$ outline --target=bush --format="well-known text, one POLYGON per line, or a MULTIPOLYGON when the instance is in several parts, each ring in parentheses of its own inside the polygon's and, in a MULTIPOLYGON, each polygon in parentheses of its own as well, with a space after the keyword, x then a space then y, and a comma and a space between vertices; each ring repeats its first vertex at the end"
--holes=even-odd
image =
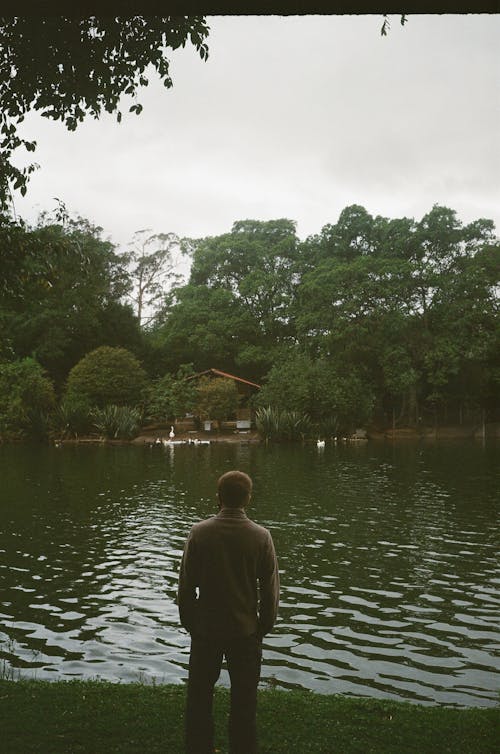
POLYGON ((321 433, 326 435, 342 433, 349 434, 355 426, 360 426, 369 421, 373 413, 374 399, 373 389, 361 368, 357 372, 327 358, 314 359, 303 353, 291 353, 281 362, 274 365, 268 374, 265 383, 261 389, 257 399, 260 406, 271 406, 282 411, 298 412, 309 415, 319 427, 321 433))
POLYGON ((340 432, 340 425, 339 416, 334 414, 330 414, 332 415, 323 416, 319 422, 318 427, 318 433, 321 437, 326 438, 330 438, 337 437, 340 432))
POLYGON ((219 424, 235 413, 238 407, 240 397, 234 381, 230 379, 222 378, 211 378, 205 377, 198 380, 197 392, 198 396, 197 403, 197 409, 200 415, 209 419, 217 420, 219 424))
POLYGON ((56 412, 54 418, 54 428, 64 437, 68 437, 88 434, 92 428, 91 407, 90 403, 87 397, 70 394, 63 399, 56 412))
POLYGON ((66 397, 86 397, 91 404, 100 408, 111 404, 123 406, 128 405, 136 405, 142 402, 148 382, 147 376, 140 363, 133 354, 125 349, 116 347, 102 346, 86 355, 71 371, 68 378, 66 397))
POLYGON ((196 405, 197 393, 194 381, 185 379, 193 371, 182 366, 175 377, 168 373, 154 382, 148 392, 146 413, 149 419, 165 422, 182 416, 193 411, 196 405))
POLYGON ((95 427, 101 435, 109 439, 130 439, 137 435, 141 425, 142 417, 141 411, 137 408, 125 406, 110 405, 100 409, 95 409, 92 413, 93 422, 95 427))
POLYGON ((273 441, 286 440, 290 441, 303 440, 312 433, 312 423, 310 417, 306 414, 295 411, 280 410, 272 407, 262 407, 257 410, 255 419, 257 431, 267 441, 273 441))
POLYGON ((260 407, 255 414, 255 423, 258 433, 267 441, 277 439, 279 436, 279 410, 269 407, 260 407))
POLYGON ((50 415, 55 403, 55 397, 53 385, 43 369, 35 359, 27 358, 12 362, 5 362, 0 364, 0 440, 5 441, 33 438, 39 439, 47 437, 48 432, 50 415))

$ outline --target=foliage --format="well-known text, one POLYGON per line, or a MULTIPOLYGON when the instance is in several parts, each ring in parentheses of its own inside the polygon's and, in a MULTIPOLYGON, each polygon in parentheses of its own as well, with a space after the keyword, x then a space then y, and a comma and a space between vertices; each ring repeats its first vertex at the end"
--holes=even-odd
MULTIPOLYGON (((319 233, 299 242, 292 220, 236 221, 230 232, 217 237, 179 242, 192 253, 193 264, 189 284, 170 289, 155 320, 142 332, 131 307, 123 303, 131 289, 130 275, 111 243, 102 238, 102 231, 83 219, 70 220, 61 202, 54 222, 45 215, 34 228, 0 217, 0 360, 11 363, 27 357, 37 358, 60 393, 70 370, 89 353, 102 346, 126 349, 142 362, 155 380, 148 397, 151 415, 160 419, 183 414, 193 403, 186 384, 179 384, 178 365, 190 363, 196 373, 213 367, 241 375, 262 385, 255 405, 308 414, 321 435, 345 434, 360 426, 416 426, 423 423, 499 421, 500 389, 499 244, 492 221, 481 218, 463 225, 454 210, 436 205, 420 219, 374 217, 360 204, 343 208, 336 222, 325 224, 319 233)), ((107 389, 97 388, 99 408, 109 403, 133 405, 143 399, 137 385, 132 391, 115 376, 107 389)), ((46 418, 43 410, 33 421, 43 435, 46 418)), ((93 388, 72 393, 93 403, 93 388)), ((72 426, 61 419, 58 426, 72 426)), ((139 383, 147 382, 143 371, 139 383)))
POLYGON ((193 371, 191 365, 181 365, 175 377, 168 373, 152 383, 148 393, 146 413, 149 419, 164 421, 172 420, 191 412, 195 409, 197 398, 197 391, 194 381, 186 379, 193 371))
POLYGON ((236 412, 239 402, 239 396, 237 388, 233 380, 224 378, 217 378, 201 377, 197 383, 197 401, 196 408, 199 415, 211 419, 218 421, 219 425, 223 421, 227 419, 236 412))
POLYGON ((109 439, 130 439, 137 435, 141 425, 142 419, 142 412, 137 407, 111 405, 107 405, 100 409, 94 409, 92 413, 93 424, 100 434, 109 439))
POLYGON ((342 428, 340 417, 336 414, 322 416, 317 425, 317 430, 318 438, 336 438, 340 435, 342 428))
POLYGON ((149 71, 154 69, 167 88, 172 87, 167 53, 191 42, 202 59, 207 59, 208 51, 205 41, 208 31, 205 20, 198 16, 139 16, 119 17, 103 15, 86 17, 49 15, 42 17, 4 17, 0 19, 0 174, 0 209, 7 205, 10 186, 26 194, 28 178, 35 166, 31 165, 24 169, 16 167, 12 159, 13 152, 23 145, 31 153, 37 144, 19 136, 19 127, 30 110, 39 111, 43 117, 62 121, 71 132, 88 116, 98 119, 103 112, 116 113, 117 121, 121 121, 120 100, 124 94, 134 99, 128 110, 139 115, 143 106, 136 101, 139 88, 147 86, 149 71))
MULTIPOLYGON (((387 422, 388 407, 404 423, 415 424, 419 422, 426 404, 431 399, 434 412, 437 400, 443 411, 449 403, 458 408, 471 398, 460 386, 479 353, 485 379, 481 393, 489 402, 493 416, 496 330, 498 315, 498 262, 500 250, 491 221, 479 219, 463 227, 453 210, 435 205, 418 223, 407 219, 393 220, 372 217, 362 208, 356 206, 343 210, 337 224, 324 226, 320 237, 309 239, 307 250, 314 249, 314 264, 304 271, 297 294, 296 311, 297 334, 302 346, 337 364, 344 363, 357 375, 367 374, 378 398, 378 410, 383 422, 387 422)), ((474 391, 479 399, 480 393, 475 385, 474 391)))
POLYGON ((63 437, 76 437, 89 433, 92 428, 92 420, 91 413, 92 407, 88 398, 84 395, 71 394, 65 396, 57 408, 54 417, 54 429, 63 437))
POLYGON ((361 425, 369 420, 373 406, 373 394, 368 381, 347 366, 340 366, 324 358, 313 359, 305 353, 292 351, 271 369, 257 399, 260 406, 272 405, 277 411, 287 412, 296 411, 306 414, 317 424, 327 427, 336 427, 337 431, 348 432, 356 425, 361 425))
MULTIPOLYGON (((389 18, 387 14, 383 15, 384 20, 381 29, 381 36, 387 36, 388 31, 389 31, 391 26, 389 18)), ((400 19, 400 23, 403 27, 408 20, 406 14, 401 14, 400 19)))
POLYGON ((4 282, 0 307, 0 324, 8 335, 14 356, 20 358, 33 354, 47 370, 58 387, 62 385, 70 369, 89 351, 101 345, 129 346, 139 351, 141 340, 138 326, 129 308, 121 302, 129 287, 129 280, 120 257, 115 253, 113 245, 102 238, 102 229, 81 218, 66 221, 64 225, 52 223, 45 215, 35 227, 29 228, 20 223, 0 222, 0 277, 4 282))
POLYGON ((312 428, 312 423, 309 415, 296 411, 281 410, 267 406, 258 408, 255 416, 256 428, 260 435, 267 441, 275 441, 286 440, 290 441, 299 440, 303 440, 311 434, 312 428))
POLYGON ((230 372, 244 372, 249 379, 259 381, 272 365, 276 350, 293 336, 294 327, 290 315, 297 273, 296 269, 298 241, 295 230, 295 223, 286 219, 267 221, 246 220, 235 222, 230 233, 191 242, 192 265, 189 284, 177 290, 167 300, 154 332, 153 339, 164 357, 163 366, 168 371, 175 370, 175 361, 192 362, 197 370, 201 371, 214 366, 230 372))
POLYGON ((230 233, 193 242, 193 263, 189 285, 173 291, 148 337, 163 371, 174 372, 178 363, 189 361, 200 371, 216 365, 264 384, 258 399, 260 405, 308 413, 318 426, 344 433, 371 421, 415 425, 432 417, 463 416, 465 406, 482 406, 492 421, 497 416, 499 373, 498 278, 500 248, 492 221, 480 219, 463 226, 452 209, 435 205, 422 219, 374 217, 360 204, 343 208, 336 223, 326 224, 320 233, 299 243, 291 220, 235 222, 230 233))
POLYGON ((242 309, 241 304, 230 291, 223 288, 210 288, 205 285, 194 285, 190 284, 175 291, 175 295, 169 299, 156 326, 150 335, 149 340, 157 355, 157 361, 161 366, 163 371, 175 372, 179 363, 192 363, 197 371, 203 371, 214 366, 228 372, 234 373, 236 356, 242 344, 257 337, 255 323, 252 317, 242 309))
MULTIPOLYGON (((176 273, 181 251, 180 240, 174 233, 163 234, 151 234, 148 229, 135 232, 130 251, 122 255, 122 259, 128 267, 133 287, 133 291, 130 297, 135 305, 138 322, 142 325, 145 307, 149 309, 157 304, 169 288, 180 280, 180 275, 176 273)), ((148 321, 153 318, 155 314, 149 313, 148 321)))
POLYGON ((217 237, 202 239, 194 251, 190 283, 197 286, 204 285, 211 289, 224 289, 230 291, 258 326, 259 339, 267 343, 285 338, 289 332, 288 319, 288 309, 292 296, 294 267, 296 258, 297 240, 294 222, 286 219, 269 221, 248 220, 235 222, 230 233, 217 237))
POLYGON ((112 403, 119 406, 126 405, 135 405, 142 402, 148 381, 147 376, 140 363, 130 352, 125 349, 103 346, 87 354, 71 371, 68 378, 66 396, 85 396, 93 406, 102 407, 112 403))
POLYGON ((34 437, 38 439, 46 434, 48 430, 48 416, 55 404, 55 396, 53 386, 42 367, 32 357, 8 363, 0 363, 0 441, 22 439, 28 437, 34 437))

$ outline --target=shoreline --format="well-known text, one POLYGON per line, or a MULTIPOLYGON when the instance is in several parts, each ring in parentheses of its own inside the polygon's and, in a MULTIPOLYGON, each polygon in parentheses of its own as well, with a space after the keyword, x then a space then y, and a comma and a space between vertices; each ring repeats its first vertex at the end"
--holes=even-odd
MULTIPOLYGON (((137 437, 130 439, 112 439, 94 436, 85 436, 74 438, 55 438, 52 442, 58 445, 93 444, 152 446, 163 444, 165 446, 230 443, 235 444, 265 444, 265 440, 255 430, 245 431, 232 431, 208 432, 201 430, 178 431, 173 441, 169 441, 169 428, 164 427, 144 428, 137 437)), ((336 439, 324 438, 327 445, 363 445, 371 441, 378 442, 419 442, 454 441, 488 441, 500 439, 500 423, 486 425, 484 434, 482 428, 451 425, 440 427, 430 427, 375 430, 367 430, 366 437, 351 436, 336 439)), ((316 439, 306 439, 302 444, 316 444, 316 439)), ((286 440, 272 444, 290 444, 286 440)))

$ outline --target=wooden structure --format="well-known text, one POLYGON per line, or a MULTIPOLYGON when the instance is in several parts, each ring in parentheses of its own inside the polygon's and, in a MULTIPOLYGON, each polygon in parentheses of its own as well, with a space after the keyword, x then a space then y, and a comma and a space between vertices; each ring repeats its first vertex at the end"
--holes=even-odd
POLYGON ((234 381, 240 397, 239 406, 236 413, 236 429, 243 430, 250 429, 252 420, 252 410, 250 404, 251 397, 260 389, 260 385, 248 380, 222 371, 214 368, 211 368, 186 378, 188 380, 196 380, 201 378, 218 379, 229 379, 234 381))

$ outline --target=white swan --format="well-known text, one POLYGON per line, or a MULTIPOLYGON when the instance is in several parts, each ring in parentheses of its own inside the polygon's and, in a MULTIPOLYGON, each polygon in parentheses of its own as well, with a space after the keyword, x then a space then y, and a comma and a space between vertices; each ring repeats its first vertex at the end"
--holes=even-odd
POLYGON ((171 428, 169 435, 170 440, 173 440, 175 437, 174 427, 172 425, 171 428))
POLYGON ((317 442, 317 447, 320 448, 324 448, 325 446, 325 440, 322 440, 318 439, 317 442))

